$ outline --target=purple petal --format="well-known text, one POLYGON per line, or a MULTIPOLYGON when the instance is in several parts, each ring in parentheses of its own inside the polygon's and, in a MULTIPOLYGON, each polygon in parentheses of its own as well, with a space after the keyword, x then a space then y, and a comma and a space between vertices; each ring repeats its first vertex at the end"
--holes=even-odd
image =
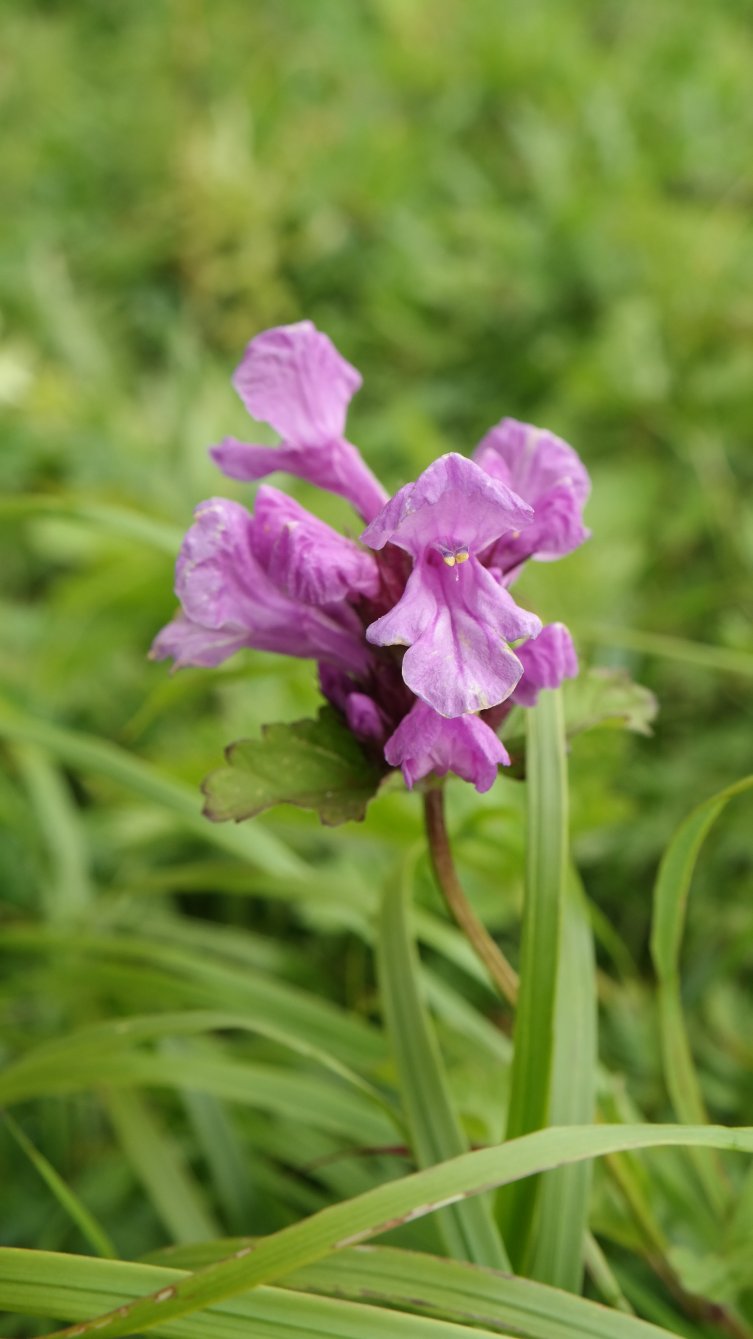
POLYGON ((383 507, 387 493, 365 464, 356 447, 343 439, 334 438, 318 445, 298 445, 287 442, 276 448, 244 443, 229 436, 210 450, 211 458, 228 477, 245 482, 255 481, 277 471, 284 471, 345 498, 365 520, 370 520, 383 507))
POLYGON ((487 434, 474 452, 474 460, 493 478, 511 488, 534 507, 534 521, 518 536, 509 535, 501 538, 488 558, 490 564, 508 572, 529 557, 548 559, 560 557, 578 547, 591 534, 582 524, 582 512, 590 492, 590 478, 577 453, 563 440, 551 433, 512 419, 505 419, 487 434))
POLYGON ((450 453, 439 458, 422 473, 416 482, 405 485, 386 505, 362 535, 363 542, 377 550, 390 542, 402 547, 415 558, 430 548, 447 555, 478 553, 505 533, 518 530, 533 520, 533 510, 504 483, 493 479, 479 465, 456 453, 450 453))
POLYGON ((234 629, 224 629, 208 628, 194 622, 179 613, 174 620, 163 628, 154 640, 148 658, 155 660, 174 659, 174 670, 190 666, 203 667, 215 667, 247 645, 244 633, 234 629))
POLYGON ((346 674, 330 665, 319 664, 319 682, 324 696, 344 714, 349 728, 361 740, 380 744, 384 742, 388 732, 385 715, 372 697, 364 693, 346 674))
POLYGON ((196 508, 196 521, 187 533, 176 566, 176 590, 185 617, 177 619, 159 634, 153 649, 154 656, 176 655, 179 664, 217 664, 242 646, 328 661, 359 674, 367 671, 370 654, 361 639, 360 624, 353 610, 343 603, 322 609, 309 606, 280 591, 253 555, 254 519, 236 502, 214 498, 196 508))
POLYGON ((254 556, 276 585, 288 595, 309 604, 324 605, 359 595, 375 596, 379 586, 379 575, 375 559, 351 541, 343 537, 288 496, 269 486, 262 486, 256 495, 251 545, 254 556))
POLYGON ((317 666, 320 689, 325 698, 344 713, 346 700, 355 687, 354 683, 341 669, 337 668, 330 663, 323 662, 317 666))
POLYGON ((250 414, 257 420, 267 422, 284 438, 296 444, 318 444, 343 435, 348 404, 362 383, 361 376, 338 352, 328 337, 317 330, 309 320, 295 324, 274 328, 260 334, 250 341, 233 379, 234 385, 250 414))
POLYGON ((569 630, 562 623, 555 623, 545 626, 540 634, 516 649, 516 653, 523 666, 523 674, 512 696, 512 700, 519 706, 534 707, 541 689, 552 689, 557 687, 567 678, 577 677, 579 667, 576 653, 569 630))
POLYGON ((353 692, 348 696, 345 706, 345 714, 347 723, 352 732, 361 740, 381 744, 385 741, 386 732, 384 717, 374 700, 366 694, 359 692, 353 692))
POLYGON ((419 700, 385 745, 385 759, 392 766, 400 766, 409 789, 418 781, 432 772, 442 776, 451 771, 474 784, 479 792, 487 791, 493 785, 500 764, 509 765, 509 755, 492 729, 477 716, 470 714, 449 721, 419 700))
POLYGON ((367 640, 378 645, 404 644, 409 647, 401 665, 406 685, 444 717, 454 717, 495 706, 509 697, 522 674, 522 665, 506 643, 521 637, 535 636, 541 628, 540 619, 518 607, 513 599, 473 557, 451 569, 432 551, 415 566, 402 598, 392 610, 367 628, 367 640))

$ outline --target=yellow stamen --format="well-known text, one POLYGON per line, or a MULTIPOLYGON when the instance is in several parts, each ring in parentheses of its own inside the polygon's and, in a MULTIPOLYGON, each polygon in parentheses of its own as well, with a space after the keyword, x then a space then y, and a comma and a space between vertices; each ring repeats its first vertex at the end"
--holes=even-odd
POLYGON ((462 549, 457 551, 455 555, 455 561, 458 565, 468 560, 469 556, 469 553, 467 549, 462 549))
POLYGON ((443 560, 446 565, 451 568, 455 566, 456 562, 456 556, 453 554, 442 554, 443 560))

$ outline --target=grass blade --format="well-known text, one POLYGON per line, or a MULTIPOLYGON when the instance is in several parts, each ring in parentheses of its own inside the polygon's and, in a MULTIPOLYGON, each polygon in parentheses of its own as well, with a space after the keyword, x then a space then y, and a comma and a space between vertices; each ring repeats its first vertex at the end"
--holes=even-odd
POLYGON ((641 1125, 633 1126, 586 1126, 542 1130, 495 1148, 476 1151, 372 1189, 355 1198, 327 1208, 241 1250, 231 1257, 93 1320, 76 1334, 83 1335, 94 1329, 99 1339, 115 1339, 195 1312, 262 1284, 271 1283, 336 1251, 372 1238, 403 1222, 413 1220, 475 1194, 560 1166, 615 1152, 645 1148, 701 1146, 753 1154, 753 1128, 740 1128, 641 1125))
POLYGON ((177 555, 184 533, 169 523, 141 512, 73 494, 28 494, 12 495, 0 499, 0 517, 7 521, 46 517, 85 522, 105 532, 108 537, 114 534, 124 539, 151 547, 173 558, 177 555))
MULTIPOLYGON (((355 1248, 288 1277, 285 1289, 267 1288, 192 1316, 155 1326, 155 1332, 190 1339, 245 1339, 249 1334, 285 1339, 294 1318, 300 1327, 295 1334, 347 1335, 347 1339, 439 1339, 443 1336, 495 1335, 508 1330, 527 1339, 666 1339, 670 1332, 649 1323, 530 1281, 422 1254, 386 1248, 355 1248), (382 1312, 352 1303, 365 1298, 444 1319, 431 1322, 393 1310, 382 1312), (313 1290, 326 1296, 293 1295, 288 1289, 313 1290), (353 1300, 332 1302, 326 1294, 353 1300)), ((79 1321, 98 1308, 126 1302, 147 1290, 168 1289, 187 1276, 178 1268, 149 1264, 113 1263, 51 1253, 0 1249, 0 1306, 30 1314, 63 1315, 79 1321)), ((175 1252, 183 1260, 187 1252, 175 1252)))
POLYGON ((180 1242, 198 1241, 219 1233, 219 1226, 204 1201, 203 1195, 193 1177, 176 1142, 167 1132, 144 1100, 135 1092, 110 1091, 103 1099, 124 1151, 159 1217, 173 1240, 180 1242))
MULTIPOLYGON (((419 1167, 430 1166, 467 1151, 469 1146, 454 1108, 436 1036, 422 996, 420 981, 420 963, 408 924, 407 906, 408 892, 405 879, 385 889, 381 912, 378 951, 379 976, 387 1026, 393 1049, 414 1154, 419 1167)), ((455 1258, 509 1269, 509 1263, 487 1199, 474 1199, 454 1205, 440 1215, 440 1226, 450 1254, 455 1258)))
MULTIPOLYGON (((552 1086, 549 1119, 551 1125, 582 1124, 593 1119, 596 1091, 597 1021, 595 963, 592 932, 583 893, 575 872, 571 870, 564 904, 560 961, 558 972, 552 1086)), ((551 1172, 542 1178, 540 1216, 531 1277, 575 1293, 581 1292, 592 1168, 590 1163, 581 1163, 551 1172)))
POLYGON ((51 870, 48 888, 43 891, 43 909, 49 920, 59 922, 80 920, 83 912, 90 906, 92 898, 85 843, 82 836, 80 817, 65 781, 44 750, 33 744, 15 744, 14 753, 38 819, 39 829, 44 839, 51 870))
POLYGON ((35 1146, 11 1115, 4 1112, 4 1120, 9 1133, 40 1175, 62 1208, 78 1228, 84 1239, 96 1254, 104 1258, 115 1258, 117 1253, 107 1233, 87 1207, 67 1184, 45 1156, 35 1146))
POLYGON ((208 823, 201 815, 201 797, 199 791, 163 773, 151 763, 130 754, 111 742, 58 726, 42 719, 25 715, 3 701, 0 705, 0 736, 12 741, 30 742, 38 745, 74 769, 99 774, 178 815, 187 827, 208 842, 249 860, 253 867, 263 869, 272 874, 302 874, 307 867, 272 832, 255 823, 252 831, 243 827, 226 828, 208 823))
MULTIPOLYGON (((559 691, 542 691, 536 708, 527 713, 527 792, 528 814, 524 914, 521 942, 520 987, 515 1029, 507 1135, 510 1140, 546 1125, 550 1098, 562 912, 567 876, 567 782, 562 699, 559 691)), ((528 1271, 539 1188, 535 1182, 516 1185, 500 1198, 503 1239, 508 1243, 517 1272, 528 1271)))
MULTIPOLYGON (((651 953, 658 980, 659 1022, 665 1078, 672 1105, 679 1119, 696 1124, 707 1121, 708 1117, 692 1055, 685 1025, 682 1005, 679 960, 691 882, 700 850, 712 826, 732 798, 753 788, 753 776, 748 776, 710 797, 695 808, 682 823, 666 849, 660 865, 654 890, 651 953)), ((697 1152, 694 1162, 710 1204, 718 1215, 724 1214, 726 1201, 724 1182, 715 1159, 697 1152)))

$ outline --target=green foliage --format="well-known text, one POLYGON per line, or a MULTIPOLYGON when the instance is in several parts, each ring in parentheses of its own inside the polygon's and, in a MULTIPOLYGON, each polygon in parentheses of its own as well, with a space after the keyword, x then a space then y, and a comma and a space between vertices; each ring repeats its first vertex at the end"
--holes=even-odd
POLYGON ((570 737, 603 724, 610 724, 644 735, 652 735, 651 726, 657 714, 658 703, 652 692, 633 681, 625 670, 592 669, 564 686, 565 733, 570 737))
MULTIPOLYGON (((199 787, 228 739, 256 739, 262 724, 314 718, 320 702, 310 665, 245 653, 217 671, 168 672, 145 658, 154 633, 173 615, 173 557, 194 505, 218 491, 247 502, 251 492, 218 476, 205 448, 226 433, 271 441, 237 404, 228 379, 247 339, 266 325, 310 316, 365 374, 348 429, 387 486, 401 485, 443 450, 467 451, 503 413, 546 424, 575 443, 593 474, 589 545, 562 563, 530 565, 517 589, 523 604, 571 626, 586 674, 567 690, 572 856, 582 880, 587 917, 566 892, 554 997, 547 1120, 580 1127, 587 1152, 636 1123, 688 1119, 746 1126, 751 1115, 753 887, 748 808, 720 799, 750 769, 752 385, 749 352, 753 255, 749 242, 749 32, 744 6, 702 4, 383 0, 114 4, 10 0, 2 8, 3 242, 0 257, 0 549, 4 638, 0 647, 0 1097, 16 1124, 0 1123, 3 1192, 0 1333, 25 1337, 169 1286, 201 1256, 194 1238, 212 1230, 204 1263, 233 1231, 265 1239, 268 1253, 332 1205, 349 1231, 358 1197, 382 1194, 392 1216, 406 1209, 414 1156, 446 1194, 449 1133, 502 1167, 515 1021, 441 907, 427 866, 417 798, 384 784, 363 822, 331 830, 289 803, 240 826, 205 821, 199 787), (392 919, 392 1016, 373 968, 382 893, 397 869, 415 870, 411 924, 420 948, 420 984, 392 919), (593 1073, 590 926, 596 942, 600 1064, 593 1073), (417 1079, 429 1080, 443 1103, 433 1146, 417 1079), (656 731, 571 728, 597 719, 656 731), (137 1263, 183 1239, 173 1262, 137 1263), (655 892, 652 974, 651 887, 673 831, 655 892), (113 1248, 122 1260, 93 1260, 86 1252, 113 1248)), ((370 1336, 513 1332, 541 1338, 748 1335, 753 1327, 753 1180, 744 1159, 707 1148, 616 1154, 540 1171, 533 1274, 575 1289, 585 1253, 587 1290, 611 1306, 446 1258, 435 1214, 391 1226, 382 1244, 321 1258, 298 1277, 169 1323, 185 1335, 326 1333, 370 1336)), ((526 787, 505 776, 486 797, 448 784, 449 827, 461 880, 479 916, 519 967, 526 787)), ((340 501, 293 482, 294 496, 352 534, 356 521, 340 501)))
POLYGON ((294 722, 290 725, 264 725, 260 741, 242 740, 228 746, 225 753, 228 766, 211 773, 201 785, 205 798, 204 815, 216 822, 248 819, 283 801, 317 812, 322 822, 330 826, 362 819, 384 773, 384 768, 366 754, 334 709, 324 706, 315 720, 294 722))
MULTIPOLYGON (((382 1006, 394 1056, 413 1150, 418 1167, 427 1167, 468 1151, 468 1144, 453 1103, 431 1019, 422 999, 419 962, 408 925, 406 903, 409 889, 398 882, 384 892, 378 944, 382 1006)), ((510 1260, 493 1221, 489 1201, 473 1199, 452 1206, 438 1216, 448 1252, 451 1257, 510 1271, 510 1260)))

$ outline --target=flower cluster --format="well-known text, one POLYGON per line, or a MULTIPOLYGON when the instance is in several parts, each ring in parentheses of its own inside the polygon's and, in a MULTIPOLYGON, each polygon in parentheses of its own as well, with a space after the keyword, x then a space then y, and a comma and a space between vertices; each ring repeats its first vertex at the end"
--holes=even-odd
POLYGON ((578 673, 571 635, 561 623, 547 625, 518 605, 508 589, 527 559, 550 560, 570 552, 588 538, 581 516, 590 489, 588 474, 574 450, 552 433, 506 418, 486 435, 470 459, 450 452, 390 498, 344 433, 347 408, 362 379, 323 333, 306 321, 264 332, 250 342, 233 382, 251 416, 269 423, 283 439, 276 449, 226 438, 210 452, 222 471, 234 479, 254 482, 280 469, 345 497, 367 523, 358 543, 342 536, 283 493, 265 483, 257 491, 253 514, 237 503, 217 497, 199 505, 178 557, 175 588, 182 610, 155 638, 153 658, 173 657, 177 666, 215 666, 247 646, 317 660, 321 689, 364 745, 381 750, 388 765, 401 768, 408 787, 429 774, 453 772, 487 791, 509 757, 494 728, 512 704, 533 706, 540 691, 578 673))

